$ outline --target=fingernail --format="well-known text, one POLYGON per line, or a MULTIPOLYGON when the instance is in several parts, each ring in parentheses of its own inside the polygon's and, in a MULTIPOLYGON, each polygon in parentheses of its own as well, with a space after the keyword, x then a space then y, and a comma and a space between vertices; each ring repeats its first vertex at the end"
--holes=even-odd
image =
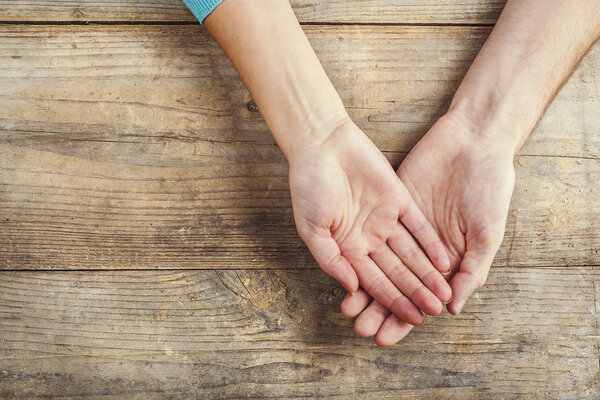
POLYGON ((452 302, 453 298, 453 296, 450 296, 452 297, 448 300, 442 303, 447 304, 448 304, 452 302))
POLYGON ((459 314, 464 306, 466 302, 467 299, 465 298, 463 299, 457 303, 456 308, 456 314, 459 314))

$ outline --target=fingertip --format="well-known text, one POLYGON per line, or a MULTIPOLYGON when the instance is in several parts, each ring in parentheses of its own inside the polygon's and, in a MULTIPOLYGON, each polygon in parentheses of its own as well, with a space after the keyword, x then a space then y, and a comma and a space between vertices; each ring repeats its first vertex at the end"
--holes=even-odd
POLYGON ((374 341, 377 346, 382 348, 389 347, 397 343, 400 340, 396 341, 390 340, 389 338, 385 337, 380 337, 382 336, 376 334, 374 338, 374 341))
POLYGON ((351 307, 352 306, 349 306, 347 301, 349 294, 342 302, 341 307, 341 311, 343 315, 347 318, 354 318, 357 314, 354 313, 351 307))
POLYGON ((449 256, 443 248, 440 248, 435 257, 434 256, 435 260, 434 265, 438 271, 439 271, 443 274, 447 274, 450 273, 451 268, 451 264, 449 256))
POLYGON ((460 271, 451 279, 450 284, 454 298, 447 304, 448 311, 453 315, 457 315, 461 312, 468 298, 474 293, 477 288, 478 288, 482 285, 477 283, 477 279, 473 274, 466 272, 460 271))
POLYGON ((354 329, 356 334, 360 337, 366 338, 375 335, 377 331, 377 329, 370 326, 369 324, 365 323, 360 323, 358 319, 354 325, 354 329))
POLYGON ((349 274, 349 283, 347 289, 349 293, 353 296, 356 294, 359 288, 359 283, 358 278, 353 268, 351 274, 349 274))
POLYGON ((385 321, 389 314, 388 310, 380 304, 374 301, 357 319, 354 325, 354 329, 357 335, 361 337, 369 337, 376 334, 381 326, 385 321))
POLYGON ((336 268, 333 268, 329 271, 325 271, 330 273, 332 277, 338 281, 351 296, 357 293, 359 287, 359 283, 358 279, 354 270, 348 262, 344 258, 343 261, 339 263, 336 268))
POLYGON ((369 302, 370 298, 367 293, 359 289, 354 295, 348 294, 342 302, 341 306, 341 310, 343 315, 348 318, 353 318, 360 314, 367 306, 369 302))
POLYGON ((400 304, 396 305, 392 304, 392 308, 390 311, 394 314, 400 319, 405 321, 410 324, 416 326, 420 326, 424 325, 425 321, 425 317, 419 308, 416 307, 410 300, 406 299, 405 301, 400 304))
POLYGON ((349 296, 355 296, 358 290, 359 284, 357 279, 355 278, 350 278, 350 281, 343 284, 344 288, 348 291, 349 296))
POLYGON ((426 323, 426 318, 424 314, 419 310, 419 312, 417 313, 413 313, 408 317, 404 320, 408 323, 414 326, 422 326, 426 323))
POLYGON ((405 337, 412 330, 413 326, 401 320, 396 315, 390 315, 382 325, 376 334, 374 340, 378 347, 388 347, 397 343, 405 337))
POLYGON ((447 305, 447 308, 450 313, 455 316, 460 314, 466 302, 467 298, 463 298, 463 299, 457 301, 453 301, 447 305))
POLYGON ((444 303, 448 303, 451 302, 453 295, 452 290, 449 284, 444 280, 444 284, 437 288, 439 293, 438 297, 440 301, 444 303))
POLYGON ((435 277, 427 282, 427 286, 432 292, 441 302, 446 303, 450 302, 452 295, 452 289, 449 284, 443 276, 436 275, 435 277))
POLYGON ((428 314, 434 316, 438 316, 443 314, 444 310, 444 309, 443 305, 441 301, 436 301, 429 305, 430 307, 428 314))
POLYGON ((339 247, 335 240, 330 236, 330 232, 327 232, 327 237, 322 231, 320 235, 301 235, 322 270, 334 278, 350 293, 355 293, 358 289, 359 283, 355 270, 345 257, 341 255, 339 247))
POLYGON ((414 304, 419 306, 422 312, 432 316, 439 315, 443 313, 443 305, 441 301, 431 292, 423 287, 424 290, 417 290, 413 295, 412 300, 414 304))

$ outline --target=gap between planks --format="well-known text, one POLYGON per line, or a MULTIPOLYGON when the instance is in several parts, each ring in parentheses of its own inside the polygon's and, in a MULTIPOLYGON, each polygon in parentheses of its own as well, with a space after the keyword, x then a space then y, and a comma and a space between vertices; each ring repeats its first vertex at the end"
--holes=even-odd
MULTIPOLYGON (((204 271, 290 271, 313 270, 317 271, 321 269, 317 267, 312 268, 300 267, 265 267, 261 268, 251 267, 246 268, 156 268, 96 268, 92 269, 88 268, 81 268, 41 269, 39 268, 25 269, 14 268, 10 269, 0 269, 0 273, 9 272, 25 272, 29 273, 33 272, 46 273, 81 272, 130 272, 153 271, 160 272, 204 271)), ((520 265, 510 265, 510 268, 557 269, 588 268, 600 268, 600 265, 544 265, 540 266, 520 265)), ((491 270, 499 270, 507 267, 504 265, 496 264, 491 266, 491 270)))
MULTIPOLYGON (((55 26, 74 25, 78 26, 95 25, 115 25, 119 26, 140 25, 148 25, 159 26, 163 25, 176 26, 180 26, 199 25, 198 21, 153 21, 149 20, 143 21, 103 21, 99 20, 81 21, 0 21, 0 25, 29 25, 34 26, 38 25, 49 26, 55 26)), ((372 22, 343 22, 328 21, 324 22, 299 22, 303 26, 379 26, 384 27, 388 26, 393 27, 395 26, 400 27, 494 27, 495 23, 416 23, 372 22)))

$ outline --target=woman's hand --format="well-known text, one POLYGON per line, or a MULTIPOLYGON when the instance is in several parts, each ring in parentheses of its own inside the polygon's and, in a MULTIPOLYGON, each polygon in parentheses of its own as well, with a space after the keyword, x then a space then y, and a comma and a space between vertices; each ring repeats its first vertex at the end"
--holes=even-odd
POLYGON ((323 270, 330 274, 351 292, 356 291, 359 283, 369 294, 397 316, 417 326, 425 322, 421 310, 430 315, 440 315, 443 311, 442 301, 450 301, 451 293, 450 288, 439 271, 447 271, 450 266, 446 253, 438 236, 382 154, 355 124, 348 119, 322 141, 298 154, 290 155, 290 182, 294 214, 298 231, 323 270))
POLYGON ((440 314, 443 310, 441 302, 450 299, 450 288, 435 267, 442 271, 449 269, 449 262, 439 239, 402 184, 385 158, 373 144, 349 119, 343 105, 303 32, 287 0, 225 0, 205 19, 205 26, 223 48, 244 81, 277 142, 289 161, 293 208, 298 231, 323 269, 335 277, 351 292, 357 291, 359 283, 387 308, 413 324, 422 324, 424 318, 419 308, 430 314, 440 314), (418 241, 429 257, 420 249, 418 241))

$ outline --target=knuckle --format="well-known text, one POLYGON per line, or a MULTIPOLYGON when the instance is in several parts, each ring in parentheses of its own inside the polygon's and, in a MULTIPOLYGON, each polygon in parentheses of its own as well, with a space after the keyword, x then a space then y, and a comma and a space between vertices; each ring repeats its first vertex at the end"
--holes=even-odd
POLYGON ((438 239, 437 239, 430 242, 425 246, 425 250, 428 252, 429 252, 441 246, 442 246, 442 242, 438 239))
POLYGON ((407 259, 413 259, 417 257, 420 254, 421 250, 418 246, 411 246, 406 249, 405 250, 403 256, 407 259))
POLYGON ((366 288, 369 293, 373 292, 373 293, 377 291, 380 287, 382 287, 387 278, 386 276, 382 274, 378 274, 377 276, 372 279, 367 283, 365 288, 366 288))
POLYGON ((336 255, 322 266, 323 271, 329 274, 331 274, 331 272, 335 270, 335 266, 342 258, 340 254, 336 255))
POLYGON ((404 306, 408 300, 404 295, 400 294, 399 294, 391 301, 390 306, 390 311, 394 312, 395 314, 402 313, 406 310, 404 306))
POLYGON ((424 320, 421 314, 411 300, 405 296, 400 294, 393 299, 390 305, 389 310, 400 318, 411 324, 416 325, 421 325, 424 320))
POLYGON ((420 286, 416 288, 415 288, 409 297, 414 304, 418 304, 422 305, 424 304, 424 300, 428 298, 429 296, 429 291, 424 286, 420 286))
POLYGON ((408 296, 414 303, 419 292, 422 287, 418 286, 419 287, 415 287, 408 296))
POLYGON ((392 267, 389 272, 388 276, 392 281, 397 282, 404 280, 408 271, 406 266, 400 262, 392 267))
POLYGON ((424 285, 428 286, 426 287, 431 287, 435 281, 436 274, 440 273, 436 270, 431 270, 427 272, 420 278, 424 285))

